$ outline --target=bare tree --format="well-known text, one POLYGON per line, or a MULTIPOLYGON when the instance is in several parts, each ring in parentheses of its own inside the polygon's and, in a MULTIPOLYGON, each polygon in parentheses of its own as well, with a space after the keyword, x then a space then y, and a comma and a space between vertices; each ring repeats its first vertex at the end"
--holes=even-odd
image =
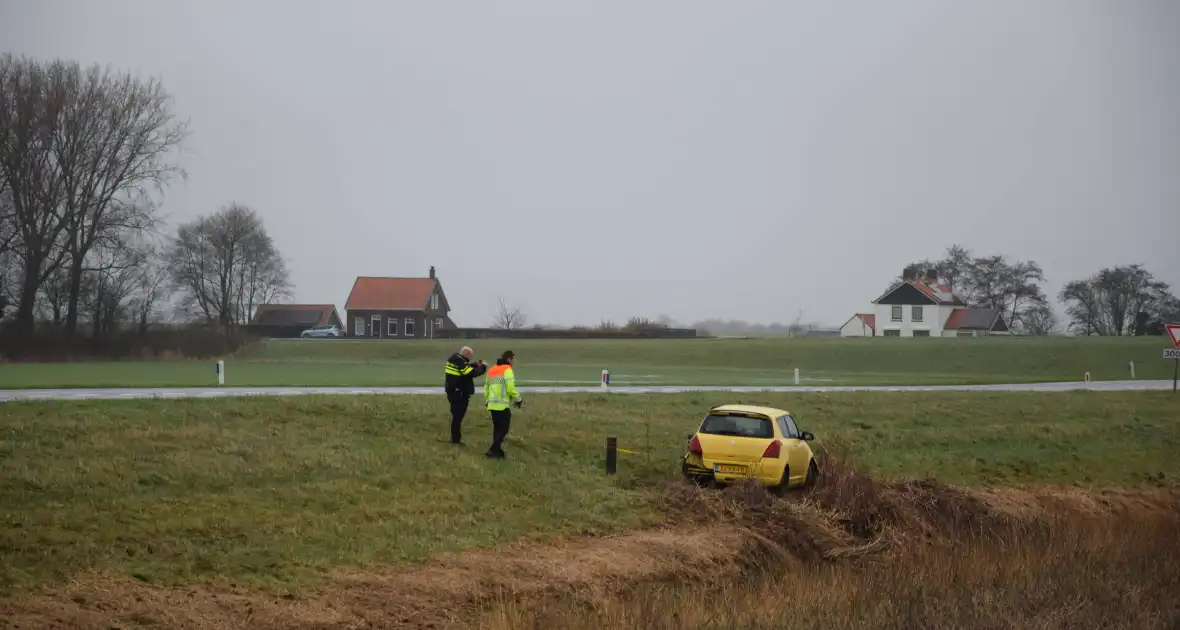
POLYGON ((1040 304, 1028 309, 1023 313, 1022 322, 1024 330, 1030 335, 1041 336, 1046 336, 1050 334, 1057 328, 1058 322, 1057 316, 1048 304, 1040 304))
POLYGON ((242 205, 233 203, 214 214, 180 226, 166 256, 171 282, 183 295, 184 303, 188 310, 203 317, 206 321, 219 323, 228 328, 248 322, 256 305, 290 295, 291 288, 286 265, 255 211, 242 205))
MULTIPOLYGON (((90 313, 90 323, 93 336, 110 334, 136 318, 134 310, 140 275, 149 268, 153 251, 150 244, 130 239, 98 247, 92 251, 81 286, 83 290, 80 306, 90 313)), ((126 235, 131 238, 133 232, 126 235)))
POLYGON ((143 245, 143 264, 134 271, 133 288, 128 305, 128 309, 138 331, 146 332, 151 322, 160 317, 160 302, 166 297, 169 277, 163 254, 155 243, 143 245))
POLYGON ((65 65, 62 61, 43 66, 31 59, 7 54, 0 56, 0 176, 12 233, 7 246, 14 254, 20 266, 19 289, 13 292, 17 295, 17 325, 26 330, 33 329, 37 294, 42 283, 60 267, 64 252, 59 239, 67 221, 61 207, 63 188, 59 169, 53 158, 51 149, 58 122, 66 105, 61 98, 62 87, 53 83, 62 77, 57 70, 65 65))
POLYGON ((1171 294, 1169 284, 1157 280, 1141 264, 1104 268, 1087 279, 1069 282, 1060 293, 1059 299, 1067 304, 1071 328, 1083 334, 1094 334, 1111 336, 1157 334, 1162 331, 1163 321, 1175 307, 1177 299, 1171 294))
POLYGON ((504 300, 500 297, 495 321, 492 328, 508 330, 520 329, 527 325, 527 316, 520 307, 509 307, 504 300))
POLYGON ((799 335, 804 331, 802 322, 804 313, 804 309, 801 305, 794 320, 789 327, 789 336, 793 337, 799 335))
POLYGON ((58 97, 64 104, 51 144, 52 157, 59 171, 63 188, 64 245, 69 267, 69 305, 65 329, 67 337, 73 337, 77 327, 83 275, 92 271, 109 280, 108 272, 86 267, 90 252, 97 247, 107 248, 107 257, 119 255, 113 249, 121 246, 124 232, 140 233, 153 227, 156 203, 150 193, 159 192, 181 169, 167 159, 186 137, 186 125, 175 120, 171 110, 171 99, 158 79, 142 80, 95 66, 84 70, 76 63, 56 65, 53 69, 58 97))

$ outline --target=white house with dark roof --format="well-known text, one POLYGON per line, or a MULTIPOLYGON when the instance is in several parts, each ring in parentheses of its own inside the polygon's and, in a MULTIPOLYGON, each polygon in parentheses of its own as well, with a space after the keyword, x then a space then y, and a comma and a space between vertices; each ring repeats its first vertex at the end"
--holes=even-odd
POLYGON ((872 302, 872 312, 856 314, 841 327, 841 337, 877 336, 882 337, 973 337, 991 334, 1009 334, 1010 330, 999 309, 971 308, 946 285, 920 280, 911 280, 898 283, 872 302))

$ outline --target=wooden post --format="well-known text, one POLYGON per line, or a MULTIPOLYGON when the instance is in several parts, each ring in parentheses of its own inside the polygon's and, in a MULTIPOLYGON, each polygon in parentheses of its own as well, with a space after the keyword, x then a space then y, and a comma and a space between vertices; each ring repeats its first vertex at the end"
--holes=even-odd
POLYGON ((612 475, 616 473, 617 467, 617 436, 608 436, 606 439, 606 454, 605 465, 606 473, 612 475))

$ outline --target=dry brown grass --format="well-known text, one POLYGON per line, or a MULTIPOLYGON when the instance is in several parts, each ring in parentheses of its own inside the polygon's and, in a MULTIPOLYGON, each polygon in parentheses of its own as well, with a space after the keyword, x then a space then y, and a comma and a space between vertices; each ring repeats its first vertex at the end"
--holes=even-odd
POLYGON ((737 487, 718 492, 673 483, 656 493, 670 517, 665 527, 617 536, 513 544, 484 551, 440 556, 424 567, 334 574, 318 593, 284 598, 226 584, 168 588, 103 574, 83 575, 53 589, 0 603, 0 628, 360 628, 365 627, 616 628, 819 628, 1175 628, 1180 622, 1180 490, 1172 488, 1094 492, 1074 488, 968 491, 933 482, 881 483, 830 462, 822 485, 813 492, 776 500, 759 488, 737 487))
POLYGON ((494 628, 645 628, 664 630, 687 628, 1120 628, 1180 628, 1180 490, 1173 488, 1092 492, 1070 487, 1048 487, 1033 491, 1008 490, 966 491, 931 481, 881 484, 836 463, 825 470, 825 484, 795 501, 773 499, 756 487, 737 487, 721 494, 677 485, 663 495, 674 520, 680 524, 732 522, 742 534, 742 546, 734 553, 741 572, 700 573, 675 582, 639 585, 622 596, 598 598, 582 593, 559 600, 521 597, 499 601, 476 626, 494 628))

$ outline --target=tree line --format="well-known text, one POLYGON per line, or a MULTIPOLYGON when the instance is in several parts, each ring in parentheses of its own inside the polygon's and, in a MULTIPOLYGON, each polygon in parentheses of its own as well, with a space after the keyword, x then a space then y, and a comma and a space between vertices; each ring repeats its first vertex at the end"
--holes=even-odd
POLYGON ((158 78, 145 79, 97 65, 87 67, 70 60, 45 61, 8 54, 0 55, 0 322, 24 336, 47 328, 68 341, 80 335, 101 336, 124 330, 146 330, 155 322, 172 317, 230 327, 247 321, 256 305, 290 293, 286 264, 255 211, 236 202, 180 226, 171 234, 162 234, 160 210, 167 188, 185 175, 178 159, 189 137, 189 124, 175 116, 172 98, 158 78))
POLYGON ((1039 264, 1031 260, 1014 260, 1002 255, 975 256, 963 246, 951 245, 939 260, 922 260, 906 265, 895 281, 917 280, 947 285, 971 307, 999 309, 1014 331, 1037 335, 1046 335, 1062 327, 1076 335, 1163 335, 1165 322, 1180 321, 1180 302, 1166 283, 1157 279, 1141 264, 1131 264, 1102 269, 1087 278, 1068 282, 1056 297, 1065 306, 1065 322, 1059 318, 1042 286, 1046 278, 1039 264))

